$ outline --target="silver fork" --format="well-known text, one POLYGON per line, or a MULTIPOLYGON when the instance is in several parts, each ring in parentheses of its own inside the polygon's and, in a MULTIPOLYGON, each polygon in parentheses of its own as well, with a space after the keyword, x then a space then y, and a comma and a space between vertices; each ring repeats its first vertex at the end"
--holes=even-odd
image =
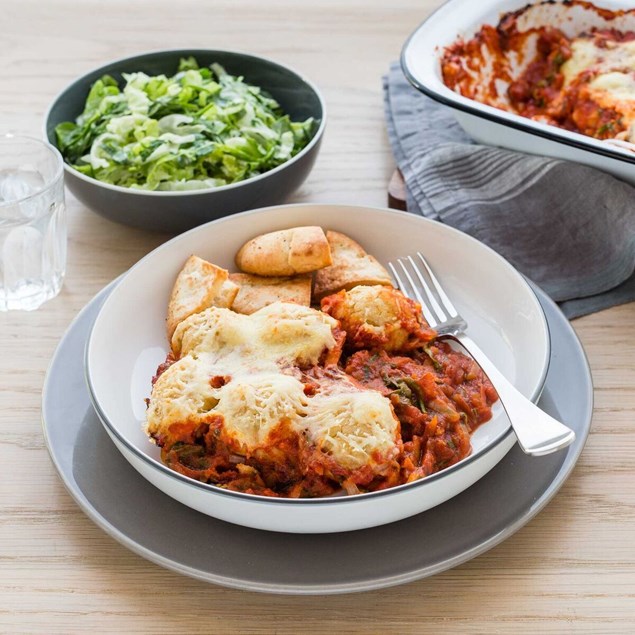
POLYGON ((544 412, 516 389, 487 356, 465 333, 468 324, 459 314, 446 294, 421 253, 417 252, 418 263, 410 256, 396 260, 401 270, 391 263, 387 263, 401 291, 407 296, 415 299, 421 304, 423 313, 431 327, 437 331, 440 339, 450 339, 460 343, 479 365, 488 377, 497 391, 502 405, 507 414, 522 450, 527 454, 539 456, 551 453, 571 444, 575 438, 575 432, 544 412))

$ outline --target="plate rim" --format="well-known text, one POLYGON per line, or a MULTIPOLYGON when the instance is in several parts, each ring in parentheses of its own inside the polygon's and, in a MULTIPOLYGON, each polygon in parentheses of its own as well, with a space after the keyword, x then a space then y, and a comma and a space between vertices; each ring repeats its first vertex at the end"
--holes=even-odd
MULTIPOLYGON (((589 434, 593 413, 593 383, 588 358, 577 334, 555 303, 543 291, 535 291, 539 300, 555 308, 555 314, 572 337, 584 362, 584 374, 589 388, 586 392, 585 409, 588 414, 584 426, 584 434, 578 435, 574 445, 566 452, 573 452, 564 470, 560 468, 555 477, 527 513, 487 540, 472 548, 433 566, 398 575, 387 576, 362 582, 321 585, 317 584, 299 586, 249 581, 203 572, 160 555, 134 541, 100 514, 77 484, 73 485, 67 477, 59 461, 48 433, 45 413, 52 375, 50 371, 57 360, 66 342, 85 315, 101 298, 111 292, 120 280, 121 276, 101 289, 82 309, 75 317, 64 333, 50 361, 45 377, 42 393, 41 422, 44 440, 51 460, 65 488, 81 509, 94 523, 115 540, 135 553, 154 563, 173 571, 202 581, 240 590, 289 595, 331 595, 383 589, 422 579, 453 568, 478 556, 504 541, 533 519, 555 496, 564 484, 577 464, 589 434)), ((89 327, 86 334, 86 340, 91 330, 89 327)))
MULTIPOLYGON (((404 212, 388 208, 359 205, 352 205, 303 203, 270 206, 251 210, 214 220, 184 232, 163 243, 144 256, 120 276, 117 283, 101 305, 88 335, 84 351, 84 375, 91 403, 103 425, 136 457, 155 470, 188 486, 210 494, 223 496, 238 501, 262 503, 271 506, 292 508, 306 506, 355 504, 365 502, 372 498, 392 495, 422 487, 456 472, 487 455, 491 450, 497 447, 514 433, 509 419, 506 428, 489 446, 469 455, 457 463, 417 481, 401 484, 388 489, 358 494, 353 496, 329 498, 274 498, 229 490, 195 480, 176 472, 146 454, 124 436, 109 419, 96 398, 90 371, 89 357, 95 330, 100 317, 119 286, 130 273, 142 266, 145 261, 156 256, 173 244, 207 227, 233 219, 275 211, 303 208, 330 208, 362 210, 370 210, 402 216, 404 212)), ((423 224, 431 224, 472 243, 489 252, 504 268, 513 272, 517 277, 518 283, 523 286, 535 302, 545 337, 545 357, 542 361, 542 368, 533 393, 529 398, 534 402, 538 400, 546 382, 551 356, 551 336, 548 321, 541 303, 531 284, 514 266, 495 250, 472 236, 443 223, 420 216, 409 215, 423 224)))

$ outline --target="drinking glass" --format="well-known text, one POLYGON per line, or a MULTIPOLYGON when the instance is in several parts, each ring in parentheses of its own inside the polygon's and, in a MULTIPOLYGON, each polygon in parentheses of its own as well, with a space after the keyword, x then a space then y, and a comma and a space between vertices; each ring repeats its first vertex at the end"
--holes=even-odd
POLYGON ((63 178, 63 160, 58 151, 50 144, 28 137, 8 135, 0 137, 0 311, 14 310, 33 310, 59 293, 65 273, 67 241, 63 178))

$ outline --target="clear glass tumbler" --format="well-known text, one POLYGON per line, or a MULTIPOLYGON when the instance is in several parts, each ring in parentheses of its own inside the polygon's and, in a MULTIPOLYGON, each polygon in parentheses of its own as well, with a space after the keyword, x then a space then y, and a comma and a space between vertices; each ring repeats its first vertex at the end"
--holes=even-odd
POLYGON ((32 138, 12 135, 0 137, 0 310, 33 310, 59 293, 65 273, 67 240, 63 177, 63 161, 59 152, 49 144, 32 138))

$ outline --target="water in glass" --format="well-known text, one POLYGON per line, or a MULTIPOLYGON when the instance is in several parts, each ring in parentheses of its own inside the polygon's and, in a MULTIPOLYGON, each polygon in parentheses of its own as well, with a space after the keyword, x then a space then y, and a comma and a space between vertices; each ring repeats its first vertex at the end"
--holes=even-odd
POLYGON ((34 310, 60 291, 65 271, 66 255, 66 232, 63 183, 61 175, 52 181, 38 169, 37 162, 25 162, 13 168, 0 166, 0 310, 4 311, 13 309, 34 310))

